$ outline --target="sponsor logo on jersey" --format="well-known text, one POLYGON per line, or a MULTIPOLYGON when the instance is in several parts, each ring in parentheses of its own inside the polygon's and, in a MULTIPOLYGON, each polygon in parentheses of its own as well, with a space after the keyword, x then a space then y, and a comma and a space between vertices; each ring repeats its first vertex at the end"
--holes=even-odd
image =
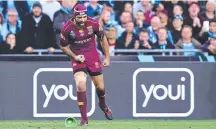
POLYGON ((70 37, 73 39, 76 37, 74 32, 72 30, 70 33, 70 37))
POLYGON ((93 34, 93 30, 92 26, 88 26, 87 29, 88 29, 88 33, 89 35, 93 34))
POLYGON ((88 39, 77 41, 73 42, 77 44, 82 44, 87 42, 91 40, 91 38, 88 38, 88 39))
POLYGON ((80 36, 84 36, 84 31, 83 30, 79 30, 80 36))
POLYGON ((95 62, 95 67, 98 68, 99 68, 99 63, 97 62, 95 62))

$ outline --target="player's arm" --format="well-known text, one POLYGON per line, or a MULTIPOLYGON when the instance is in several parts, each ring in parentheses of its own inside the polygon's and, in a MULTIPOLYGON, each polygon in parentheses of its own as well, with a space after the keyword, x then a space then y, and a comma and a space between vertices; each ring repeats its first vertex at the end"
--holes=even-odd
POLYGON ((68 46, 64 46, 60 45, 60 49, 68 56, 69 56, 69 57, 74 59, 76 56, 77 55, 73 53, 75 52, 71 52, 73 51, 69 48, 69 44, 68 46))
POLYGON ((103 66, 107 67, 105 66, 109 66, 110 62, 109 46, 106 36, 104 34, 103 28, 99 26, 98 25, 98 29, 96 33, 97 37, 101 44, 102 49, 104 53, 105 59, 104 57, 103 66))
POLYGON ((66 34, 62 32, 61 31, 60 38, 60 45, 59 46, 62 51, 68 56, 73 59, 77 61, 84 62, 84 60, 85 60, 83 55, 77 55, 70 49, 69 45, 69 41, 66 34))
POLYGON ((99 41, 100 41, 102 49, 104 53, 105 58, 109 59, 110 58, 109 51, 109 45, 107 39, 105 35, 102 27, 98 24, 96 25, 98 26, 97 29, 96 34, 99 41))
POLYGON ((108 59, 110 58, 109 50, 109 46, 106 36, 103 36, 101 40, 100 38, 100 44, 101 42, 102 49, 104 53, 105 58, 109 58, 108 59))

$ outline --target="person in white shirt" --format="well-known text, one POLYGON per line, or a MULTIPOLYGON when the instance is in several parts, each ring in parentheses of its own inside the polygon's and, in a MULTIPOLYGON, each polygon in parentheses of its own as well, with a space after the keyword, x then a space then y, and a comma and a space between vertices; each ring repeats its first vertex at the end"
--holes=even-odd
POLYGON ((60 3, 55 0, 40 0, 40 2, 42 6, 43 10, 41 11, 46 14, 50 17, 51 21, 53 21, 53 19, 55 12, 61 9, 61 7, 60 3))

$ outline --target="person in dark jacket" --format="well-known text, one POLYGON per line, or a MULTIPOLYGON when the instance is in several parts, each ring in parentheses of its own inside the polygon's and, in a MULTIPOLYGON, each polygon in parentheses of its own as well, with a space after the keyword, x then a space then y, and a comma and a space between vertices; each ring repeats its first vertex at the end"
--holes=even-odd
MULTIPOLYGON (((167 41, 168 33, 168 32, 166 28, 164 27, 160 28, 159 28, 157 32, 158 40, 155 44, 152 45, 152 49, 160 49, 164 50, 169 49, 175 49, 174 45, 170 42, 169 41, 168 39, 167 41)), ((168 53, 162 52, 162 55, 168 55, 168 53)))
POLYGON ((16 38, 16 35, 12 33, 9 33, 6 37, 6 41, 5 39, 4 43, 0 44, 0 54, 18 54, 20 53, 18 45, 16 38))
POLYGON ((56 38, 56 43, 58 46, 60 42, 59 38, 60 40, 60 35, 61 29, 66 22, 68 20, 69 20, 72 15, 73 8, 77 3, 77 1, 75 0, 62 0, 61 3, 62 6, 61 9, 54 14, 53 27, 55 32, 56 38))
POLYGON ((33 8, 32 13, 31 13, 24 18, 22 26, 22 31, 21 29, 22 35, 23 50, 27 53, 32 53, 34 49, 48 49, 49 53, 53 53, 55 51, 54 46, 55 48, 55 37, 51 19, 50 20, 49 16, 43 13, 42 12, 42 7, 40 3, 39 2, 35 2, 33 5, 33 8))
POLYGON ((209 55, 216 55, 216 36, 215 35, 211 35, 210 38, 206 43, 202 45, 201 50, 205 51, 203 52, 208 52, 209 55))

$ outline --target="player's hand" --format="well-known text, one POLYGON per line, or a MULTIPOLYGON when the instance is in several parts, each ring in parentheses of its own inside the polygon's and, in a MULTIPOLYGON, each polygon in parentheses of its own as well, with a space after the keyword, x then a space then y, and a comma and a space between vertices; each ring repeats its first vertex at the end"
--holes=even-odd
POLYGON ((103 60, 103 65, 104 67, 108 67, 110 64, 110 59, 106 58, 103 60))
POLYGON ((25 52, 30 53, 32 53, 34 49, 31 47, 27 47, 25 50, 25 52))
POLYGON ((84 55, 77 55, 77 57, 76 55, 74 59, 79 62, 83 63, 85 60, 85 59, 84 55))

